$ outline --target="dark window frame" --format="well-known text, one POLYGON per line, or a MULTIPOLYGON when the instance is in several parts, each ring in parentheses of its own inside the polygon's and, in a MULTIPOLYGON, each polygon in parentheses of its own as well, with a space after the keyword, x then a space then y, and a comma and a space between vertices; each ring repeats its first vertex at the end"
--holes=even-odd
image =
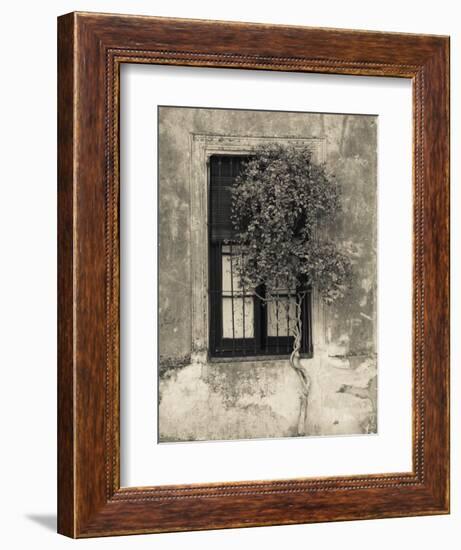
MULTIPOLYGON (((223 338, 223 320, 222 303, 223 299, 222 278, 222 256, 228 253, 222 250, 225 241, 232 248, 232 240, 219 237, 212 238, 213 222, 212 204, 219 204, 213 197, 214 188, 212 180, 213 174, 212 164, 229 160, 230 164, 231 176, 225 176, 228 180, 237 177, 232 175, 233 159, 241 162, 251 155, 230 154, 214 154, 209 157, 208 168, 208 273, 209 288, 208 290, 209 304, 209 354, 211 358, 248 358, 275 356, 280 357, 286 357, 291 354, 293 345, 293 336, 268 336, 267 331, 268 304, 263 302, 257 295, 249 294, 244 296, 253 297, 253 337, 237 338, 223 338)), ((308 292, 304 298, 301 315, 303 331, 301 341, 301 354, 305 357, 313 356, 312 331, 312 293, 308 292)), ((265 295, 264 285, 256 290, 261 297, 265 295)), ((281 298, 291 295, 287 292, 279 294, 281 298)), ((289 329, 289 321, 285 328, 289 329)))

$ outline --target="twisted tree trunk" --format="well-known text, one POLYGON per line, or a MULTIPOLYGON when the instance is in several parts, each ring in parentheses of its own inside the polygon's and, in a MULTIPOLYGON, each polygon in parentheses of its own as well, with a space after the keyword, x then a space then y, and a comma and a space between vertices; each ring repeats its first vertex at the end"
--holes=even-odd
POLYGON ((302 366, 300 360, 300 355, 302 331, 302 320, 301 316, 302 308, 302 302, 305 296, 301 296, 298 302, 296 300, 296 321, 294 329, 294 339, 293 350, 290 356, 290 364, 297 374, 301 384, 300 409, 298 421, 298 436, 306 435, 306 429, 308 402, 311 384, 311 380, 305 369, 302 366))

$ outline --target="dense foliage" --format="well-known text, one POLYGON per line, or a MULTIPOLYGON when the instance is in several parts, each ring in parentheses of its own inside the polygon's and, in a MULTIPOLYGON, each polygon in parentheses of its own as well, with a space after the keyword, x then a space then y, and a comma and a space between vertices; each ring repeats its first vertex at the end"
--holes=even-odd
POLYGON ((299 287, 303 288, 314 287, 321 292, 326 302, 331 302, 346 293, 351 273, 351 264, 349 258, 334 239, 328 235, 328 227, 334 226, 334 219, 340 209, 340 189, 332 176, 327 173, 326 168, 313 162, 311 152, 304 148, 296 148, 291 146, 271 145, 257 150, 244 166, 235 184, 232 195, 232 221, 242 253, 236 266, 246 287, 257 287, 263 283, 266 287, 266 298, 270 299, 271 289, 299 287))

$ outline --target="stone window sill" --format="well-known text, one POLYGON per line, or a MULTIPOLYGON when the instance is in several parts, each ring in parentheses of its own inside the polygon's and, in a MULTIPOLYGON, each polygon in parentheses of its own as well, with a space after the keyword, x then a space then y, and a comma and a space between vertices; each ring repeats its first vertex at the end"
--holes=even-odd
MULTIPOLYGON (((289 361, 290 354, 279 355, 268 355, 246 356, 213 357, 209 357, 208 360, 209 363, 230 363, 253 362, 272 362, 289 361)), ((313 357, 313 354, 306 354, 300 354, 301 359, 308 359, 313 357)))

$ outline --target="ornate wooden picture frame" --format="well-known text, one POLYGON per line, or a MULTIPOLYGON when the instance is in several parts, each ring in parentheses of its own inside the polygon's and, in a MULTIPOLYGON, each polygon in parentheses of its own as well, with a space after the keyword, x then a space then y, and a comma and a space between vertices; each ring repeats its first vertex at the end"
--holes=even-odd
POLYGON ((58 18, 58 145, 58 263, 59 267, 58 390, 58 532, 71 537, 84 537, 422 515, 449 513, 449 41, 448 37, 114 15, 72 13, 58 18), (132 63, 305 72, 349 75, 405 77, 413 80, 413 243, 413 471, 387 474, 174 486, 120 487, 119 350, 119 154, 120 64, 132 63))

